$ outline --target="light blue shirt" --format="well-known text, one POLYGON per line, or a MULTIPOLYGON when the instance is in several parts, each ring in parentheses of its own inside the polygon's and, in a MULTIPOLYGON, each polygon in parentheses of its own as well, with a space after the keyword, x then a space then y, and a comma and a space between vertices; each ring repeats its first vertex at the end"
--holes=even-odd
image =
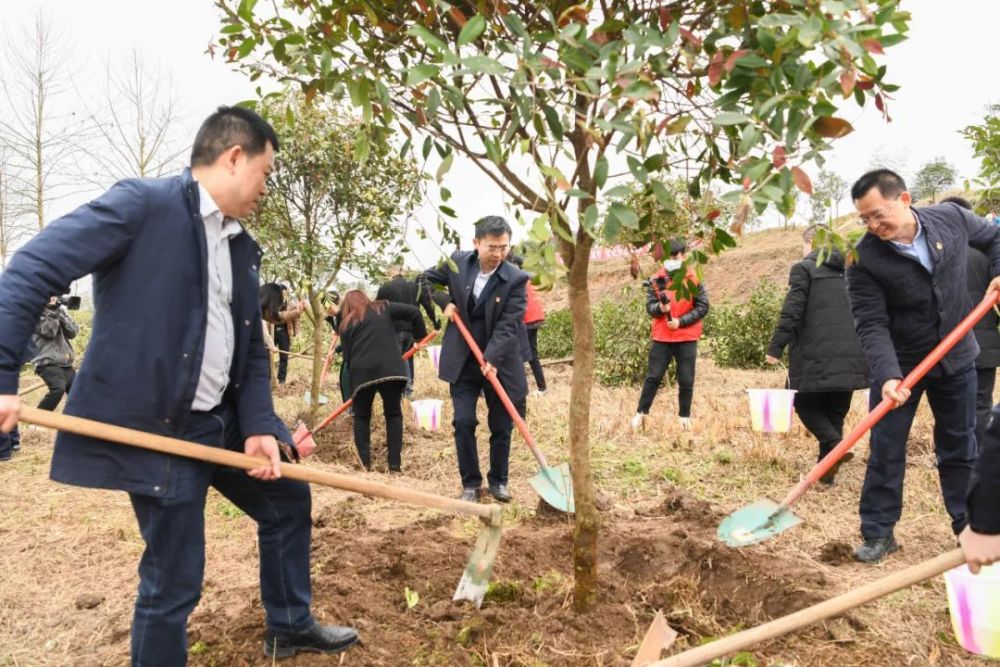
POLYGON ((917 227, 917 232, 911 243, 907 244, 896 241, 891 241, 903 254, 918 260, 923 267, 931 274, 934 270, 934 265, 927 238, 923 231, 918 217, 914 214, 917 227))

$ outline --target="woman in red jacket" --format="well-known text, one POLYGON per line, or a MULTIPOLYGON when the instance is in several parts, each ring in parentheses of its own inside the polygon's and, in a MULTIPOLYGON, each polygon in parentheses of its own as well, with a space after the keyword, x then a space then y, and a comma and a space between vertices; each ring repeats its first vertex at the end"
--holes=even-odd
POLYGON ((692 272, 687 273, 687 280, 698 285, 693 298, 680 298, 670 287, 674 274, 681 269, 686 250, 685 242, 675 239, 670 245, 670 258, 664 261, 663 266, 647 283, 647 311, 653 319, 651 328, 652 344, 649 355, 648 370, 641 393, 636 414, 631 420, 632 430, 638 430, 643 424, 644 418, 648 413, 671 360, 676 358, 678 383, 679 419, 681 427, 686 430, 691 428, 690 414, 693 392, 697 351, 697 342, 702 333, 702 320, 709 312, 709 301, 704 286, 699 283, 692 272))
MULTIPOLYGON (((541 396, 546 393, 547 387, 542 366, 539 358, 537 344, 539 330, 544 323, 545 318, 544 309, 536 290, 530 281, 526 283, 526 297, 527 303, 524 320, 530 346, 531 358, 528 362, 536 383, 536 395, 541 396)), ((516 256, 511 254, 508 260, 523 269, 524 260, 522 256, 516 256)))

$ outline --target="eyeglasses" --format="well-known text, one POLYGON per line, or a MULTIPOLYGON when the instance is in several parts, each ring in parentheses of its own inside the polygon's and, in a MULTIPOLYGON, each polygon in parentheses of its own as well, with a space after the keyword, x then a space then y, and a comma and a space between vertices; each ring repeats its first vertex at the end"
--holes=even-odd
POLYGON ((511 246, 508 245, 484 245, 483 248, 491 253, 498 254, 506 254, 511 246))
POLYGON ((871 227, 873 223, 876 225, 881 225, 888 221, 888 213, 893 203, 899 199, 899 195, 892 200, 889 206, 884 207, 873 212, 860 216, 857 221, 857 225, 871 227))

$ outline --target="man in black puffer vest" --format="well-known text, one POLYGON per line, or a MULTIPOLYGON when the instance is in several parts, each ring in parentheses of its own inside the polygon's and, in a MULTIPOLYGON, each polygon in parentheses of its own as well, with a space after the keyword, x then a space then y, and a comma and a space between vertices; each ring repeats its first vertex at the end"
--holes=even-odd
MULTIPOLYGON (((779 321, 767 351, 766 361, 770 364, 778 364, 786 345, 789 349, 788 387, 797 391, 794 402, 795 410, 802 422, 819 442, 819 460, 823 459, 843 438, 843 424, 850 407, 854 390, 868 387, 868 367, 854 328, 844 282, 844 258, 837 250, 830 250, 819 264, 820 251, 812 247, 818 226, 810 226, 803 235, 805 258, 793 265, 779 321)), ((828 486, 834 484, 839 462, 819 481, 828 486)), ((840 462, 850 460, 850 451, 840 462)))
POLYGON ((1000 272, 1000 229, 952 203, 913 209, 904 180, 892 171, 882 169, 866 173, 853 185, 851 195, 862 222, 869 229, 857 245, 858 261, 847 269, 848 291, 856 328, 872 372, 871 409, 886 397, 897 405, 872 429, 869 460, 860 503, 861 530, 865 543, 854 552, 857 560, 874 564, 899 548, 892 533, 902 511, 902 491, 908 435, 921 395, 926 391, 935 421, 934 444, 944 502, 957 535, 967 523, 965 497, 976 452, 975 433, 976 358, 980 349, 970 332, 911 391, 900 387, 900 382, 972 309, 967 290, 968 247, 982 250, 990 261, 991 290, 1000 284, 995 278, 1000 272))

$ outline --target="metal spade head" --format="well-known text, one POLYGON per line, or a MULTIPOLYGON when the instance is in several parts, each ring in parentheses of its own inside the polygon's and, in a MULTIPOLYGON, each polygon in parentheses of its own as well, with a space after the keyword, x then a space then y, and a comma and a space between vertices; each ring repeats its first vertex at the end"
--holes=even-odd
POLYGON ((546 503, 559 510, 568 513, 573 513, 575 508, 572 479, 570 469, 567 462, 554 467, 545 467, 529 479, 531 486, 546 503))
POLYGON ((735 512, 724 519, 717 529, 717 539, 732 547, 740 547, 754 544, 781 533, 803 521, 790 510, 769 499, 762 499, 735 512))
MULTIPOLYGON (((318 401, 318 405, 326 405, 330 400, 324 395, 320 394, 318 401)), ((311 404, 311 393, 307 391, 303 394, 303 399, 307 405, 311 404)))
POLYGON ((486 526, 480 533, 453 597, 453 601, 466 600, 473 602, 478 610, 487 591, 492 571, 496 558, 501 535, 501 528, 499 524, 486 526))

